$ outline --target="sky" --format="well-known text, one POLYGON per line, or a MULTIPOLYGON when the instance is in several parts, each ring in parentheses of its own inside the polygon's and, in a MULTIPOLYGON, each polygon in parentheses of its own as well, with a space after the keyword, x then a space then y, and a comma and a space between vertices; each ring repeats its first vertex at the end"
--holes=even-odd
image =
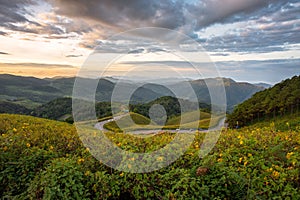
MULTIPOLYGON (((132 29, 148 27, 164 28, 187 36, 203 47, 210 60, 215 64, 220 76, 231 78, 238 81, 277 83, 284 79, 300 74, 300 2, 296 0, 166 0, 71 0, 0 0, 0 73, 40 77, 38 78, 61 76, 75 76, 90 59, 92 54, 101 47, 102 51, 97 52, 102 55, 97 58, 99 62, 108 55, 128 55, 122 62, 118 62, 107 75, 116 76, 120 75, 120 71, 126 71, 137 65, 146 64, 145 70, 139 70, 137 74, 147 75, 150 67, 157 69, 156 65, 158 60, 164 65, 172 66, 184 72, 185 67, 182 61, 172 57, 166 48, 135 39, 129 43, 120 38, 109 39, 115 35, 128 31, 131 36, 136 36, 132 29), (139 60, 138 55, 143 56, 139 60)), ((147 37, 160 37, 170 41, 174 39, 172 34, 163 35, 156 33, 147 37)), ((161 70, 161 74, 168 75, 168 70, 161 70)), ((183 75, 194 78, 192 72, 183 75)), ((195 52, 200 50, 189 50, 195 52)))

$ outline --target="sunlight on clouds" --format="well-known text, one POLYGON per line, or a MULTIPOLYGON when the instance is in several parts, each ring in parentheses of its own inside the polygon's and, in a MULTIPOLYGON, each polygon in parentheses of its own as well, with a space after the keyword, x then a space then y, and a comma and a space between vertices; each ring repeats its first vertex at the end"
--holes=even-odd
POLYGON ((19 64, 10 64, 0 63, 0 74, 12 74, 24 76, 32 76, 40 78, 50 77, 61 76, 71 77, 76 75, 79 69, 75 67, 68 66, 64 66, 56 65, 58 66, 52 65, 46 65, 48 66, 41 64, 39 67, 38 64, 32 64, 36 66, 30 66, 30 64, 24 66, 23 64, 17 65, 19 64))

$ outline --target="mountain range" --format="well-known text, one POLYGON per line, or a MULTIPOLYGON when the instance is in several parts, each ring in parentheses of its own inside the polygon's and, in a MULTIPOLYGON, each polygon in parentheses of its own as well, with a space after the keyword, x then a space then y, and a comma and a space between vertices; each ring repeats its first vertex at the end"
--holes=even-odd
MULTIPOLYGON (((210 97, 208 88, 217 88, 221 80, 224 82, 227 104, 229 110, 238 104, 251 97, 255 93, 259 91, 264 90, 267 85, 256 85, 244 82, 237 82, 231 79, 225 78, 216 78, 182 81, 176 79, 178 82, 169 82, 165 85, 150 83, 139 83, 128 81, 118 83, 118 79, 111 77, 99 79, 98 86, 96 92, 96 101, 110 101, 117 82, 118 84, 119 94, 115 96, 115 100, 122 102, 122 101, 126 101, 126 96, 130 91, 134 91, 130 99, 130 103, 146 103, 164 96, 175 96, 177 95, 191 101, 196 101, 191 96, 190 91, 187 87, 192 87, 197 97, 199 102, 210 104, 210 97)), ((31 109, 39 106, 57 98, 68 97, 72 96, 74 81, 75 83, 75 77, 67 78, 61 77, 41 79, 33 77, 25 77, 6 74, 0 74, 0 102, 7 102, 25 107, 31 109)), ((88 83, 94 82, 94 79, 82 78, 78 78, 88 83)), ((84 90, 88 90, 88 88, 84 88, 84 90)))

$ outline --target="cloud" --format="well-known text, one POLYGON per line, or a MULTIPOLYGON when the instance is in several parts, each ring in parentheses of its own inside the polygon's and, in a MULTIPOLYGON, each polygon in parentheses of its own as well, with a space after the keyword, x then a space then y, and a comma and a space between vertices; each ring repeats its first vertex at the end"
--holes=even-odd
POLYGON ((232 23, 232 29, 225 32, 219 35, 209 35, 205 38, 205 34, 202 34, 201 43, 208 51, 225 51, 245 53, 252 52, 263 53, 288 50, 290 45, 298 44, 300 40, 300 18, 298 13, 300 12, 300 3, 292 3, 293 1, 288 2, 280 3, 270 5, 268 8, 264 8, 251 15, 242 15, 245 17, 245 21, 237 22, 232 23))
POLYGON ((1 31, 0 31, 0 35, 3 36, 9 35, 5 32, 1 31))
POLYGON ((144 52, 146 50, 143 48, 139 48, 137 49, 131 50, 127 53, 130 54, 140 54, 144 52))
MULTIPOLYGON (((299 18, 300 6, 298 0, 290 0, 286 1, 276 0, 201 0, 197 1, 153 0, 91 0, 87 1, 83 0, 46 0, 42 1, 30 0, 14 0, 8 1, 0 0, 1 4, 0 9, 0 22, 2 27, 8 30, 39 35, 47 39, 58 39, 81 38, 80 47, 93 49, 100 44, 98 39, 102 39, 121 31, 133 28, 150 26, 168 28, 180 31, 199 41, 207 50, 221 52, 225 51, 240 52, 262 52, 283 51, 287 48, 286 44, 295 44, 300 42, 300 33, 299 18), (220 36, 212 35, 208 37, 199 36, 197 33, 212 28, 217 24, 240 24, 240 26, 220 36), (44 10, 40 8, 48 7, 44 10)), ((111 44, 109 46, 113 52, 118 52, 122 51, 122 46, 111 44)), ((0 35, 6 35, 6 32, 0 31, 0 35)), ((134 53, 136 48, 133 48, 131 53, 134 53)))
POLYGON ((12 74, 24 76, 32 76, 42 78, 48 77, 63 76, 75 76, 78 72, 78 68, 70 65, 50 64, 30 63, 0 63, 0 74, 12 74))
POLYGON ((279 82, 284 79, 289 78, 296 75, 300 75, 300 59, 272 59, 270 60, 265 60, 261 61, 253 60, 247 60, 239 62, 232 61, 228 62, 217 62, 215 63, 219 70, 222 76, 230 77, 236 80, 242 81, 259 82, 275 83, 279 82))
POLYGON ((214 53, 210 54, 210 56, 230 56, 230 54, 228 53, 214 53))
POLYGON ((83 0, 52 0, 53 4, 57 7, 57 13, 61 15, 69 16, 73 18, 83 18, 95 20, 101 22, 110 26, 117 26, 125 28, 129 28, 145 26, 155 26, 169 28, 173 29, 178 27, 184 24, 184 17, 182 8, 184 4, 179 1, 173 1, 169 0, 163 1, 155 0, 151 1, 145 0, 117 0, 113 1, 109 0, 91 0, 87 1, 83 0))
POLYGON ((62 68, 78 68, 76 67, 71 65, 55 64, 51 64, 35 63, 0 63, 0 67, 17 67, 21 68, 25 67, 36 68, 45 68, 49 69, 62 68))
POLYGON ((81 55, 66 55, 66 57, 71 58, 82 57, 84 55, 79 54, 81 55))
POLYGON ((188 5, 187 8, 190 14, 190 19, 195 21, 195 30, 198 30, 213 24, 218 23, 226 22, 230 18, 231 18, 230 22, 235 21, 239 21, 244 20, 235 16, 238 14, 245 13, 252 13, 257 10, 261 9, 273 3, 280 2, 279 0, 203 0, 196 3, 197 4, 188 5))
POLYGON ((5 52, 0 52, 0 55, 11 55, 9 53, 5 52))

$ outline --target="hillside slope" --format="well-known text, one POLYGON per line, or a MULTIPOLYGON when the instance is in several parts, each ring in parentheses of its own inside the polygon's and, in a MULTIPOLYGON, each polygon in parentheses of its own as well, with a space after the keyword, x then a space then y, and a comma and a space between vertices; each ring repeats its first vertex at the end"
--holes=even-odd
POLYGON ((265 90, 257 93, 251 98, 240 104, 235 108, 233 113, 228 116, 228 122, 231 127, 233 127, 238 124, 240 126, 248 125, 259 120, 269 118, 273 118, 277 116, 282 116, 288 114, 294 114, 299 115, 300 99, 300 76, 294 76, 293 78, 285 80, 277 84, 271 88, 265 90))

